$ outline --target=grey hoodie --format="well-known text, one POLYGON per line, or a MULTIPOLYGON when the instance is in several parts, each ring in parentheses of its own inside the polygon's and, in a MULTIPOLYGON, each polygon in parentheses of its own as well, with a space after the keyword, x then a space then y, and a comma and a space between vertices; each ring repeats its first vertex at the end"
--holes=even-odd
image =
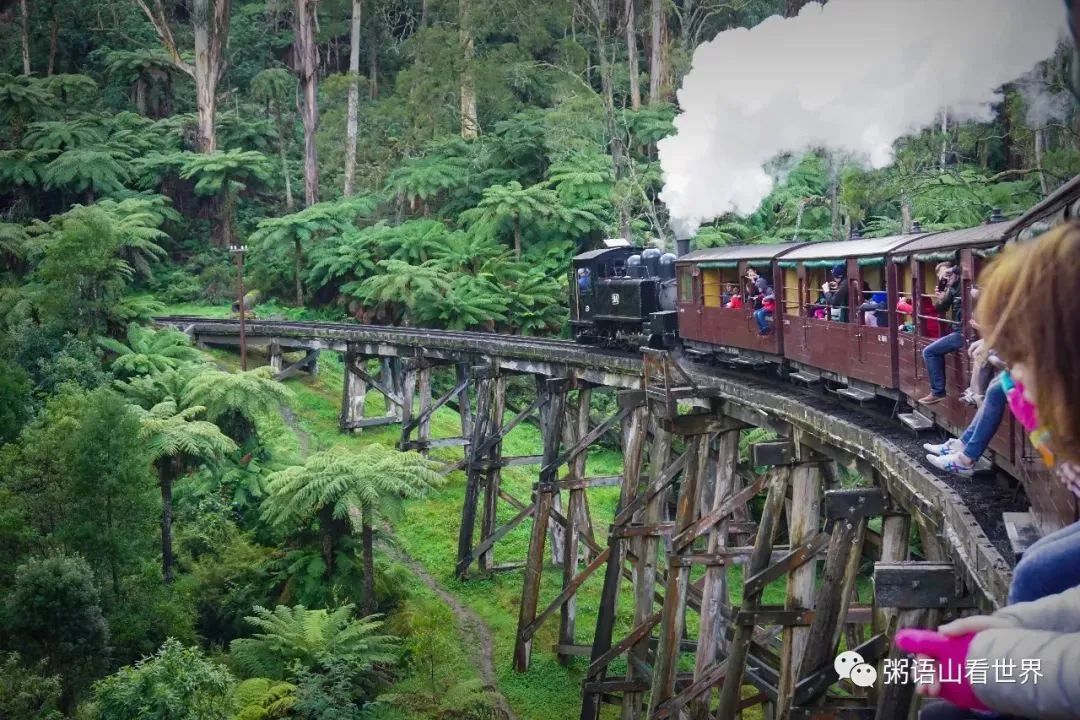
POLYGON ((1012 605, 997 611, 993 616, 1011 621, 1016 627, 986 630, 976 634, 968 652, 968 660, 986 660, 990 670, 985 684, 976 684, 971 687, 978 698, 993 710, 1036 720, 1062 720, 1080 718, 1080 587, 1059 594, 1045 597, 1036 601, 1012 605), (995 661, 1012 661, 1016 683, 995 682, 995 661), (1040 676, 1035 683, 1030 676, 1026 683, 1020 682, 1022 661, 1038 661, 1040 676))

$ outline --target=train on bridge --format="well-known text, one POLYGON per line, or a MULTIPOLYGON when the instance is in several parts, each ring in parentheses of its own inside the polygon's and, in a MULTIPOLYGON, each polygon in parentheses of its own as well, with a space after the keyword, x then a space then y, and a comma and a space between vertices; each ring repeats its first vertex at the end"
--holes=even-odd
MULTIPOLYGON (((1064 219, 1080 217, 1080 182, 1077 178, 1019 219, 1009 222, 997 212, 983 225, 954 231, 926 232, 917 226, 908 234, 876 238, 854 237, 846 241, 728 246, 694 251, 678 257, 655 250, 618 247, 585 252, 573 259, 571 325, 578 343, 625 346, 679 347, 688 358, 728 365, 772 370, 796 382, 815 385, 862 404, 891 400, 900 421, 916 432, 938 426, 958 437, 977 411, 961 399, 970 379, 971 360, 964 350, 946 356, 947 400, 925 407, 917 401, 931 392, 922 350, 937 339, 952 332, 962 332, 965 348, 978 335, 971 325, 973 294, 981 268, 1006 244, 1032 238, 1064 219), (959 323, 935 311, 936 269, 942 262, 960 266, 959 323), (764 308, 753 303, 755 275, 765 279, 757 284, 772 290, 764 308), (838 308, 837 294, 848 298, 838 308)), ((1002 424, 990 445, 992 463, 1016 478, 1032 478, 1045 472, 1022 427, 1009 417, 1002 424)), ((1033 510, 1039 515, 1071 521, 1076 515, 1075 499, 1057 483, 1026 483, 1033 510)))

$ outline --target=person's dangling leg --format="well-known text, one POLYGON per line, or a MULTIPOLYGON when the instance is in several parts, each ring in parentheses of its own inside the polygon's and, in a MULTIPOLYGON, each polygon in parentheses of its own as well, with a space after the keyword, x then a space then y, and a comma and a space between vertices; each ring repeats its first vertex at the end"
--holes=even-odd
POLYGON ((935 404, 945 399, 946 395, 946 386, 945 355, 958 351, 964 346, 964 340, 962 334, 958 332, 953 332, 933 342, 923 350, 923 356, 931 386, 931 394, 923 398, 919 402, 925 405, 935 404))
POLYGON ((1080 584, 1080 522, 1076 522, 1042 538, 1027 549, 1014 571, 1008 599, 1009 603, 1029 602, 1065 591, 1080 584))

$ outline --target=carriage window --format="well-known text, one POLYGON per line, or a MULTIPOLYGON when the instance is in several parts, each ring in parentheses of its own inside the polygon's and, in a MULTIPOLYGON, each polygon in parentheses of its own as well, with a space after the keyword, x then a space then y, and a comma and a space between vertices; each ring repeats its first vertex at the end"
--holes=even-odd
POLYGON ((685 303, 689 303, 693 302, 693 279, 690 268, 685 268, 680 270, 678 278, 678 283, 679 301, 685 303))
POLYGON ((739 281, 737 268, 725 269, 707 269, 702 271, 702 278, 703 300, 705 306, 717 308, 726 306, 733 296, 739 294, 739 281))

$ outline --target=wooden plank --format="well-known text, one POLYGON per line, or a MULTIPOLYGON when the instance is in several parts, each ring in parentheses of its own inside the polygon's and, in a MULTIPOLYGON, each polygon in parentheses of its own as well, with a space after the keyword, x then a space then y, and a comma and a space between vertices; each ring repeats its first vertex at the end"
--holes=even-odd
POLYGON ((346 421, 343 425, 344 429, 348 430, 365 429, 365 428, 378 427, 395 424, 399 421, 397 417, 392 415, 378 417, 362 418, 352 421, 346 421))
POLYGON ((900 562, 877 562, 874 567, 874 578, 875 598, 878 606, 904 609, 921 608, 968 608, 976 606, 971 597, 958 595, 958 579, 953 565, 948 563, 904 561, 900 562))
POLYGON ((884 515, 889 506, 888 498, 883 491, 877 488, 860 488, 858 489, 834 489, 825 491, 825 518, 830 519, 837 519, 846 518, 854 521, 866 517, 875 517, 884 515))
POLYGON ((682 415, 671 418, 659 418, 660 425, 668 432, 678 436, 687 437, 695 435, 712 435, 746 428, 747 424, 728 416, 718 416, 711 413, 699 414, 682 415))
POLYGON ((570 657, 589 657, 591 650, 591 646, 574 644, 557 644, 554 649, 558 655, 562 655, 570 657))
MULTIPOLYGON (((908 720, 914 698, 915 683, 887 683, 882 686, 878 694, 875 720, 908 720)), ((896 620, 897 629, 906 627, 923 628, 936 626, 937 611, 923 608, 899 610, 896 620)), ((907 655, 893 646, 888 652, 888 657, 896 662, 907 655)))
MULTIPOLYGON (((908 560, 910 552, 910 534, 911 520, 909 515, 896 515, 883 518, 882 527, 880 560, 884 562, 894 562, 908 560)), ((897 612, 895 608, 886 608, 878 606, 875 601, 874 608, 873 630, 877 633, 885 632, 895 618, 897 612)))
MULTIPOLYGON (((665 465, 657 477, 653 472, 654 477, 650 482, 644 492, 638 494, 628 506, 620 511, 612 522, 612 525, 621 525, 630 521, 634 514, 639 512, 672 484, 679 473, 684 469, 687 459, 685 453, 674 461, 665 465)), ((650 457, 650 470, 656 464, 650 457)))
POLYGON ((527 518, 533 515, 536 506, 528 506, 506 523, 495 530, 487 537, 469 554, 468 560, 469 564, 473 558, 481 556, 489 550, 496 543, 519 525, 527 518))
POLYGON ((788 465, 796 462, 798 449, 795 442, 788 440, 780 441, 756 443, 749 446, 751 460, 751 464, 755 467, 788 465))
POLYGON ((363 366, 361 362, 354 362, 350 367, 350 371, 360 377, 363 382, 380 392, 391 403, 399 407, 403 406, 403 401, 400 395, 385 384, 381 378, 376 378, 369 374, 363 366))
MULTIPOLYGON (((591 662, 585 676, 591 678, 595 677, 614 659, 625 652, 631 647, 645 639, 656 625, 661 621, 661 612, 657 611, 647 617, 645 621, 635 626, 630 633, 604 653, 591 662)), ((645 642, 646 648, 649 643, 645 642)))
POLYGON ((551 492, 557 492, 567 490, 580 490, 599 487, 609 487, 621 485, 622 480, 622 476, 616 475, 614 476, 600 476, 580 478, 581 477, 569 476, 556 482, 543 485, 538 484, 536 488, 538 491, 551 492))
POLYGON ((535 456, 519 456, 503 457, 500 462, 500 467, 510 467, 532 465, 540 465, 543 461, 543 455, 537 455, 535 456))
POLYGON ((595 427, 573 447, 547 462, 543 470, 554 472, 559 467, 586 451, 593 443, 617 425, 629 414, 630 410, 625 408, 618 411, 599 425, 595 427))
MULTIPOLYGON (((825 694, 830 687, 840 680, 831 661, 809 675, 801 679, 797 685, 794 700, 795 705, 805 705, 813 698, 819 697, 825 694)), ((868 664, 877 665, 880 658, 890 651, 890 645, 889 638, 883 634, 876 636, 856 647, 855 651, 859 653, 868 664)))
POLYGON ((462 516, 459 528, 457 563, 454 572, 459 579, 464 579, 473 558, 473 539, 480 493, 481 477, 474 467, 477 456, 476 450, 486 430, 486 419, 491 398, 491 385, 489 380, 481 380, 478 387, 478 404, 477 421, 474 425, 471 445, 465 454, 466 480, 465 495, 462 506, 462 516))
MULTIPOLYGON (((488 452, 493 444, 499 442, 511 431, 536 411, 542 399, 538 396, 525 408, 499 429, 498 432, 484 439, 482 443, 476 446, 476 455, 480 456, 488 452)), ((468 461, 466 458, 456 464, 446 472, 451 472, 465 467, 468 461)), ((477 416, 481 415, 478 407, 477 416)))
POLYGON ((432 414, 456 397, 466 388, 469 382, 468 378, 458 381, 455 387, 432 403, 430 399, 430 369, 424 369, 420 371, 422 405, 423 409, 419 415, 410 420, 410 429, 416 427, 422 427, 425 423, 429 423, 432 414), (423 403, 424 392, 428 393, 428 401, 426 407, 423 403), (426 391, 424 389, 425 377, 427 377, 426 384, 426 391))
MULTIPOLYGON (((769 472, 768 496, 761 516, 755 549, 748 566, 748 574, 756 574, 764 570, 770 556, 774 534, 778 526, 791 474, 790 468, 777 468, 769 472)), ((753 635, 753 626, 737 625, 734 631, 727 660, 729 672, 720 690, 717 716, 721 718, 733 718, 740 698, 740 690, 753 635)), ((760 592, 744 591, 743 609, 754 610, 760 605, 760 592)))

